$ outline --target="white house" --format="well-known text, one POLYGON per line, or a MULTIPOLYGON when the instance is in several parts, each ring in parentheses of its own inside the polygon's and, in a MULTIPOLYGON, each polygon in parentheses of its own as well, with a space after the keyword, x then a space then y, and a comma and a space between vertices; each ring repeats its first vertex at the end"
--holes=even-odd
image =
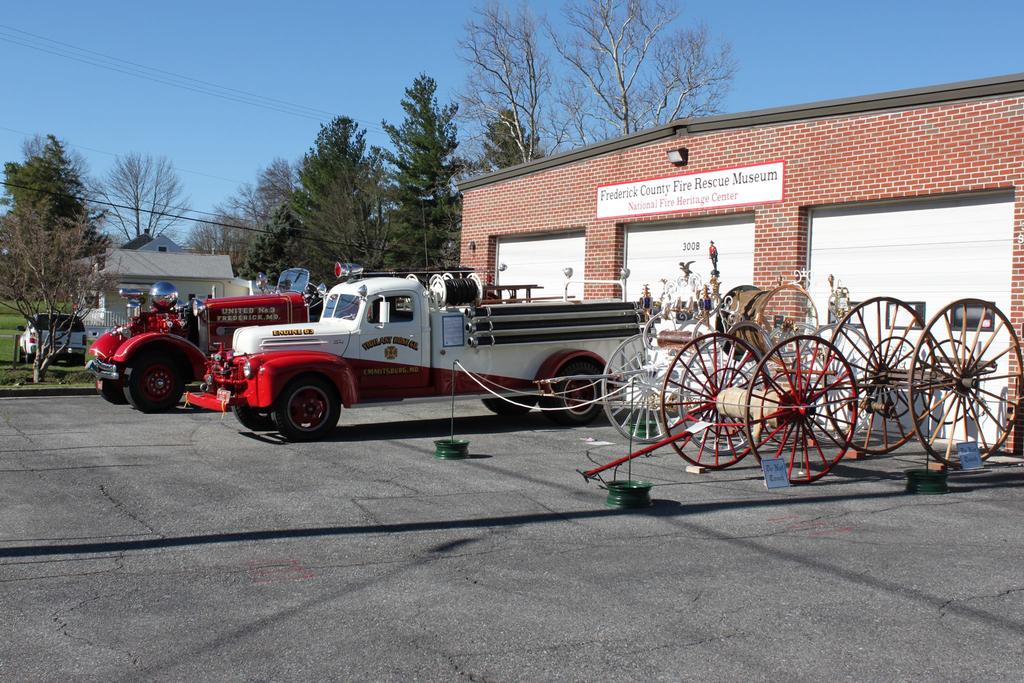
MULTIPOLYGON (((175 250, 113 249, 107 254, 102 272, 116 275, 116 284, 106 291, 99 293, 97 305, 86 317, 85 322, 90 333, 97 334, 102 330, 125 322, 127 302, 118 295, 118 288, 134 288, 147 292, 152 284, 158 281, 168 281, 176 286, 181 300, 186 301, 190 298, 200 298, 245 295, 250 293, 250 282, 235 277, 228 255, 199 254, 179 249, 175 250)), ((158 244, 159 237, 143 245, 158 244)))
POLYGON ((178 244, 165 235, 159 235, 155 237, 150 235, 147 228, 143 234, 131 240, 120 247, 120 249, 145 251, 166 252, 181 252, 185 250, 182 246, 178 244))

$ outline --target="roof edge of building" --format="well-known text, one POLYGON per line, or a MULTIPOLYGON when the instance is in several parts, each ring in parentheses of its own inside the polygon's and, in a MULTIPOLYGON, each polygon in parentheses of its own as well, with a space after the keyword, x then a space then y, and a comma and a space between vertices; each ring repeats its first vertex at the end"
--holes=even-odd
POLYGON ((691 119, 680 119, 658 127, 623 136, 468 179, 458 184, 459 190, 463 192, 514 178, 592 158, 620 150, 666 139, 682 133, 693 134, 809 120, 820 118, 881 111, 1020 93, 1024 93, 1024 72, 1001 76, 886 92, 863 96, 826 100, 803 104, 691 119))

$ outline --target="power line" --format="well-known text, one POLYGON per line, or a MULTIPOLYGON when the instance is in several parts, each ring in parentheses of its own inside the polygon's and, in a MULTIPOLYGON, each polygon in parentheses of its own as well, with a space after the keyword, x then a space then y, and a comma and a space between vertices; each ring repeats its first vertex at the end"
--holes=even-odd
MULTIPOLYGON (((57 197, 73 199, 85 203, 91 203, 134 211, 136 210, 153 215, 189 221, 261 234, 270 234, 272 231, 237 224, 233 224, 193 217, 184 215, 125 205, 97 199, 91 199, 71 194, 42 189, 5 181, 0 181, 0 185, 26 190, 57 197)), ((357 243, 326 239, 311 236, 293 235, 292 238, 318 242, 318 243, 349 248, 366 246, 357 243)), ((310 230, 303 226, 298 226, 297 230, 310 230)), ((195 211, 193 213, 208 213, 195 211)))
MULTIPOLYGON (((241 185, 247 181, 242 181, 174 166, 173 167, 175 171, 201 176, 233 183, 241 185)), ((76 144, 64 141, 64 144, 74 148, 115 157, 120 155, 116 153, 76 144)), ((33 137, 34 134, 0 125, 0 130, 3 130, 21 135, 27 138, 33 137)))
MULTIPOLYGON (((0 40, 13 44, 78 62, 143 79, 214 97, 321 122, 325 117, 334 118, 334 113, 217 84, 168 71, 151 67, 58 41, 0 24, 0 40), (35 44, 32 39, 45 41, 59 47, 35 44), (26 39, 20 35, 11 35, 11 31, 31 37, 26 39), (80 53, 69 52, 69 48, 80 53), (108 60, 110 64, 99 60, 108 60)), ((382 128, 368 121, 353 119, 378 132, 384 132, 382 128)))
POLYGON ((333 116, 332 112, 296 104, 291 102, 261 95, 247 91, 241 90, 194 78, 173 72, 149 66, 100 52, 84 48, 19 29, 11 26, 0 24, 0 29, 11 31, 50 43, 63 46, 71 49, 142 69, 193 82, 199 84, 237 93, 243 95, 309 111, 309 112, 329 116, 333 116))

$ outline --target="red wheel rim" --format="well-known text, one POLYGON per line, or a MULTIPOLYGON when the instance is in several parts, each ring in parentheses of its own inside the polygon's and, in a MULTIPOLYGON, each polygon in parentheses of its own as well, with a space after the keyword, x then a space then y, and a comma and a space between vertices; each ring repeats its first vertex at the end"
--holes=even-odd
POLYGON ((810 483, 827 474, 842 458, 853 441, 858 412, 858 395, 853 369, 834 345, 817 337, 798 335, 774 346, 759 364, 747 396, 747 406, 759 406, 745 428, 756 458, 784 458, 788 465, 789 480, 793 484, 810 483))
POLYGON ((592 382, 581 380, 568 380, 564 387, 564 404, 569 413, 579 415, 585 413, 592 408, 595 396, 594 391, 595 386, 592 382))
POLYGON ((150 401, 157 402, 161 401, 170 396, 174 385, 174 375, 172 369, 168 366, 161 364, 154 364, 147 367, 143 372, 141 383, 141 387, 145 395, 150 401))
POLYGON ((329 399, 323 391, 315 387, 303 387, 291 396, 288 406, 288 412, 291 423, 298 429, 305 431, 313 431, 322 425, 326 419, 329 409, 329 399))
POLYGON ((711 469, 723 469, 734 465, 744 458, 750 449, 741 419, 720 412, 719 393, 727 388, 745 390, 750 383, 757 360, 756 351, 741 339, 728 334, 712 333, 694 339, 677 353, 665 374, 661 404, 661 419, 667 434, 674 435, 700 421, 707 422, 712 425, 690 441, 677 440, 671 444, 678 454, 688 462, 711 469))

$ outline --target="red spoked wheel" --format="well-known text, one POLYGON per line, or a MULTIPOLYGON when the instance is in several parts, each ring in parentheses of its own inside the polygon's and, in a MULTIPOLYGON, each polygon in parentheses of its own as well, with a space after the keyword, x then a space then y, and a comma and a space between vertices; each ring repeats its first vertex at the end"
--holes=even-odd
POLYGON ((150 352, 138 355, 126 368, 126 377, 123 384, 123 393, 128 402, 135 408, 143 412, 149 413, 167 410, 178 403, 183 393, 185 381, 176 363, 164 353, 150 352))
POLYGON ((154 402, 165 400, 172 390, 174 371, 168 364, 153 364, 144 369, 141 380, 141 387, 144 392, 147 399, 154 402))
POLYGON ((983 459, 1002 448, 1015 424, 1015 409, 1022 383, 1022 358, 1019 339, 1009 319, 991 302, 978 299, 962 299, 949 304, 930 320, 916 348, 910 367, 910 402, 915 431, 929 455, 949 465, 959 466, 956 443, 975 442, 983 459))
POLYGON ((924 331, 924 323, 917 311, 907 303, 891 297, 875 297, 855 306, 838 322, 831 339, 853 367, 860 395, 859 416, 854 446, 863 453, 877 455, 889 453, 907 442, 914 434, 910 407, 908 374, 915 346, 924 331))
POLYGON ((789 481, 793 484, 806 484, 821 478, 844 456, 854 437, 858 412, 858 393, 854 370, 835 345, 816 336, 798 335, 774 345, 757 366, 745 399, 748 416, 744 430, 758 461, 767 458, 786 458, 789 481))
POLYGON ((676 354, 667 371, 662 391, 661 412, 662 430, 667 437, 706 423, 711 425, 688 440, 682 439, 671 442, 677 453, 690 463, 712 469, 723 469, 739 462, 750 450, 744 431, 745 410, 743 401, 758 362, 758 355, 752 346, 735 336, 721 333, 712 333, 694 339, 676 354))
POLYGON ((293 380, 281 393, 275 403, 271 415, 278 430, 287 438, 294 441, 311 441, 321 439, 337 425, 340 412, 340 404, 333 386, 323 379, 315 376, 293 380))

